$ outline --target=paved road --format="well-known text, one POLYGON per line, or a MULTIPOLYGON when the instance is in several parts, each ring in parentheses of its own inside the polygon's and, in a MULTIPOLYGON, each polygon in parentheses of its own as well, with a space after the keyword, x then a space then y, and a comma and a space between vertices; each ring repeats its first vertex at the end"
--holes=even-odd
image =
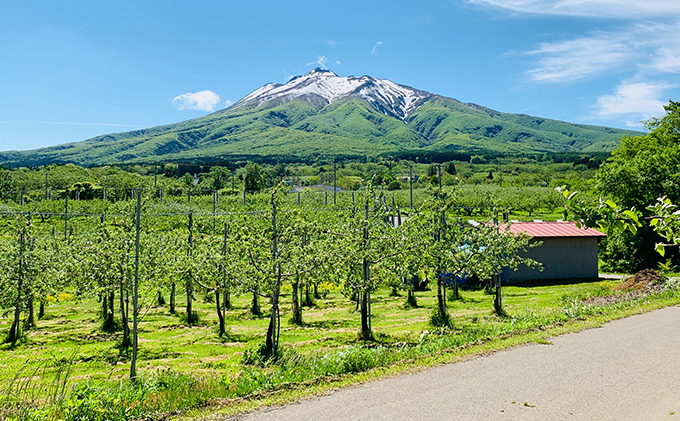
POLYGON ((311 399, 283 407, 264 410, 247 415, 242 420, 551 420, 680 420, 680 307, 672 307, 612 322, 603 327, 551 339, 552 345, 528 345, 463 362, 434 368, 412 375, 405 375, 338 391, 328 396, 311 399))

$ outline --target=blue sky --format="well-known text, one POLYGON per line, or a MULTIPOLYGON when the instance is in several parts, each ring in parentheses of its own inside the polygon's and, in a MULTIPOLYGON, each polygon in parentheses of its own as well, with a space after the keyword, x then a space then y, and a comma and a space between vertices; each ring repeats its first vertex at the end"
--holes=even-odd
POLYGON ((339 2, 303 1, 117 1, 113 2, 25 0, 0 3, 0 150, 29 149, 88 139, 101 134, 133 130, 190 119, 223 108, 268 82, 284 83, 291 77, 324 66, 340 76, 369 75, 506 112, 521 113, 579 123, 642 129, 639 121, 664 114, 662 105, 670 99, 680 100, 680 0, 447 0, 374 2, 350 0, 339 2))

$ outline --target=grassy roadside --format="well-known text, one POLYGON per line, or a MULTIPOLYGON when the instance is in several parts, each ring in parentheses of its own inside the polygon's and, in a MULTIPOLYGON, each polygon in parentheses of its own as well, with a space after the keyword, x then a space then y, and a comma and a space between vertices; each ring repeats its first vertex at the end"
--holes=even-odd
MULTIPOLYGON (((38 322, 38 328, 29 332, 27 340, 14 347, 0 346, 0 363, 5 369, 0 371, 0 415, 11 414, 17 420, 112 420, 149 419, 210 420, 250 411, 265 406, 282 404, 335 389, 464 359, 531 342, 543 343, 552 336, 577 331, 630 315, 680 303, 680 293, 677 289, 601 307, 584 305, 582 299, 615 293, 610 289, 617 282, 601 282, 524 288, 504 287, 504 305, 509 317, 500 318, 492 314, 492 298, 481 291, 463 291, 463 300, 447 302, 455 327, 447 331, 434 329, 426 323, 435 299, 432 291, 417 292, 419 307, 404 307, 405 296, 392 297, 389 290, 378 290, 374 297, 374 329, 378 341, 367 344, 357 340, 359 316, 351 302, 334 289, 305 310, 303 326, 283 323, 281 335, 285 349, 283 358, 275 364, 243 364, 244 357, 262 342, 268 317, 248 315, 249 295, 237 297, 228 315, 228 334, 220 339, 216 333, 213 304, 208 301, 195 305, 200 317, 199 325, 187 326, 165 308, 148 304, 143 318, 140 335, 140 381, 134 387, 127 379, 129 352, 118 345, 119 333, 103 334, 100 329, 96 301, 65 296, 49 305, 47 317, 38 322), (15 408, 26 409, 18 414, 15 408)), ((7 319, 0 319, 0 331, 7 329, 7 319)), ((287 320, 289 313, 283 313, 282 321, 287 320)))
POLYGON ((446 349, 422 356, 416 360, 411 359, 397 362, 385 367, 379 367, 365 372, 321 380, 312 384, 296 385, 275 392, 261 393, 238 399, 216 400, 208 406, 171 418, 178 421, 205 421, 220 420, 267 407, 284 405, 307 398, 328 394, 338 389, 383 379, 398 375, 415 373, 435 366, 463 361, 515 347, 535 343, 551 345, 550 338, 601 326, 605 323, 663 308, 680 304, 680 294, 674 293, 661 297, 638 300, 614 306, 611 311, 606 311, 592 315, 581 315, 564 322, 558 322, 526 331, 520 331, 501 337, 494 338, 472 345, 446 349))

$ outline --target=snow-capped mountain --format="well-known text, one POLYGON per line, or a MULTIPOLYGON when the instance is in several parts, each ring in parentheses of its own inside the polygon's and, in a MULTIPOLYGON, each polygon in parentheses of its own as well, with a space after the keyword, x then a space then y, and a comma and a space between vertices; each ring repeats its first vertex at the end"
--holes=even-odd
POLYGON ((293 78, 285 84, 270 83, 254 91, 228 108, 228 110, 235 109, 248 104, 254 103, 258 105, 277 98, 287 102, 299 97, 306 97, 311 100, 320 100, 326 105, 347 97, 356 97, 366 100, 383 113, 393 115, 405 121, 426 99, 431 98, 433 94, 395 83, 385 79, 379 79, 368 76, 354 77, 340 77, 328 70, 318 68, 306 74, 293 78))

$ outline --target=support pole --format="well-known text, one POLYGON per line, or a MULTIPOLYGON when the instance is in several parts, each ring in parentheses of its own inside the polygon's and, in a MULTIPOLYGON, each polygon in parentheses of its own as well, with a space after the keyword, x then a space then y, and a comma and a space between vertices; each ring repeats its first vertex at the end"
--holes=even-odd
POLYGON ((138 297, 139 293, 138 289, 139 279, 139 264, 140 242, 140 230, 141 208, 141 194, 137 193, 136 215, 135 222, 136 235, 135 244, 135 263, 134 274, 133 299, 133 309, 132 354, 130 370, 130 377, 131 381, 135 382, 137 377, 136 372, 136 366, 138 346, 138 315, 139 311, 138 306, 138 297))
POLYGON ((67 192, 65 199, 65 204, 64 223, 64 240, 68 239, 67 238, 68 232, 68 194, 67 192))
POLYGON ((413 209, 413 183, 412 166, 409 166, 409 178, 410 198, 410 204, 411 212, 413 209))

